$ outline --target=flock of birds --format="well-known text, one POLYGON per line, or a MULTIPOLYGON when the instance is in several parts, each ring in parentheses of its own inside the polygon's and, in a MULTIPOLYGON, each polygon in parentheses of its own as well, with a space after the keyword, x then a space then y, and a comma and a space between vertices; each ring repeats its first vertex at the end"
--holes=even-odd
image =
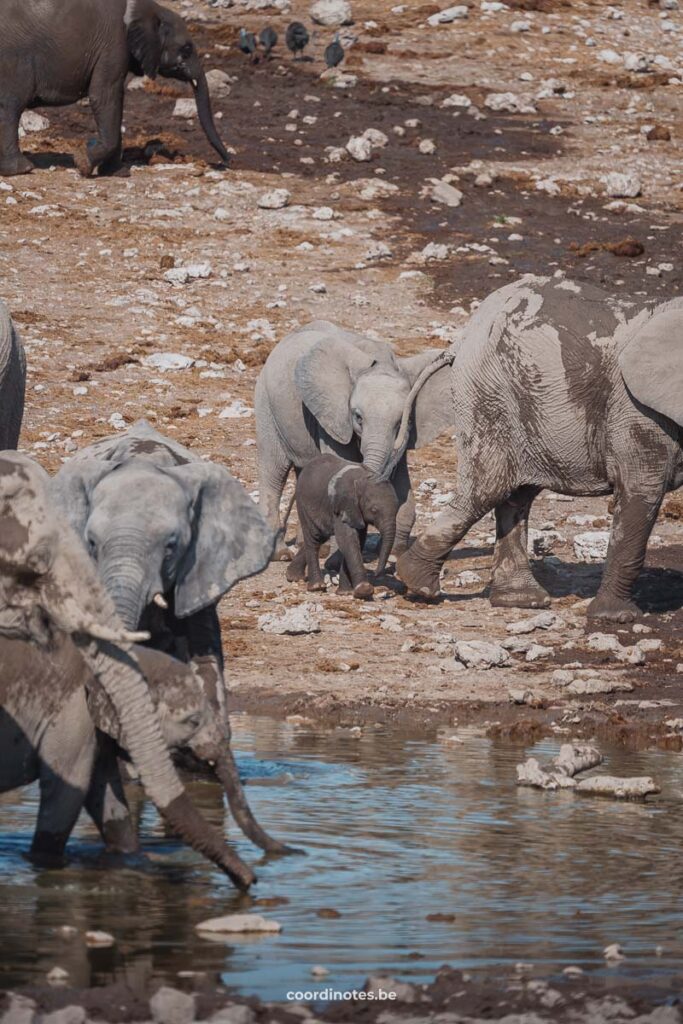
MULTIPOLYGON (((270 59, 273 50, 276 46, 279 38, 277 33, 272 26, 265 26, 259 34, 258 39, 254 33, 241 28, 239 35, 239 48, 246 55, 250 57, 252 63, 257 63, 261 55, 259 47, 265 59, 270 59)), ((310 35, 304 24, 298 21, 293 21, 287 28, 285 35, 286 45, 293 55, 294 59, 301 58, 310 40, 310 35)), ((323 55, 328 68, 333 68, 337 66, 344 60, 345 52, 339 40, 339 33, 336 33, 332 42, 328 44, 323 55)))

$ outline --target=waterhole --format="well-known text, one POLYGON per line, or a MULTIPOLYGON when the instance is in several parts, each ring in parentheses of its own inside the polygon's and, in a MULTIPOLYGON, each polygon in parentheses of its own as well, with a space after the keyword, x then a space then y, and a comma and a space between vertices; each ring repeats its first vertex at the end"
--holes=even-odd
MULTIPOLYGON (((166 834, 153 807, 132 794, 150 864, 145 868, 102 867, 97 834, 83 815, 70 843, 67 868, 38 872, 24 858, 36 819, 37 787, 0 796, 0 985, 5 988, 39 981, 56 965, 68 970, 70 984, 81 987, 123 980, 142 989, 157 977, 173 984, 181 971, 204 971, 240 992, 282 1001, 288 991, 357 987, 369 973, 388 973, 425 981, 444 963, 471 971, 507 969, 522 960, 550 972, 572 964, 645 982, 659 981, 679 967, 683 956, 680 861, 683 838, 681 757, 677 754, 608 752, 603 772, 654 775, 663 794, 641 805, 519 788, 515 785, 515 765, 529 753, 551 756, 559 745, 548 741, 526 749, 472 736, 457 744, 421 741, 387 730, 366 730, 359 739, 344 731, 304 730, 266 718, 241 716, 234 718, 234 744, 254 811, 272 834, 306 850, 306 856, 266 860, 229 823, 225 828, 242 856, 256 866, 259 880, 251 898, 238 895, 219 872, 166 834), (246 909, 265 914, 282 923, 281 935, 211 942, 195 934, 197 921, 246 909), (81 935, 89 928, 110 932, 117 941, 110 949, 87 949, 81 935), (601 950, 617 941, 627 956, 617 967, 607 967, 601 950), (58 929, 66 924, 79 930, 73 939, 62 939, 58 929), (328 969, 325 978, 312 978, 313 965, 328 969)), ((223 819, 214 784, 195 782, 189 788, 206 815, 217 823, 223 819)))

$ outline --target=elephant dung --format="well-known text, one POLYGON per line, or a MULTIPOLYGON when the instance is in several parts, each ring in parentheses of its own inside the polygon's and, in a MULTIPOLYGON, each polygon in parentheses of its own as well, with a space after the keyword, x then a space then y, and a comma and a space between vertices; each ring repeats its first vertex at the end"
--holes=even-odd
POLYGON ((281 615, 270 613, 260 616, 258 620, 258 628, 264 632, 280 635, 296 635, 314 633, 321 631, 320 615, 322 611, 322 605, 307 602, 288 610, 281 615))
POLYGON ((282 929, 281 923, 258 914, 245 913, 228 915, 221 917, 208 919, 196 925, 196 930, 201 934, 206 936, 241 933, 279 933, 282 929))
POLYGON ((150 1010, 154 1021, 158 1024, 190 1024, 195 1018, 196 1007, 194 995, 168 986, 162 986, 150 1000, 150 1010))
POLYGON ((464 664, 469 668, 486 669, 510 665, 510 657, 507 651, 498 644, 482 641, 472 640, 474 641, 460 641, 456 642, 454 650, 456 660, 464 664))

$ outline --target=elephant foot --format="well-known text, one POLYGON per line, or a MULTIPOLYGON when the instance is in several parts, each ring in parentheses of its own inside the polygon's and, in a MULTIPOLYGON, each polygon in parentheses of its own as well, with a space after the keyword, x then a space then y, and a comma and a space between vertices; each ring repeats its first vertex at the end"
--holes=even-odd
POLYGON ((311 592, 323 592, 327 589, 323 580, 310 582, 307 586, 307 590, 311 592))
POLYGON ((83 143, 74 153, 74 162, 77 169, 82 177, 91 177, 94 173, 95 168, 90 158, 87 145, 83 143))
POLYGON ((440 591, 440 564, 420 555, 417 542, 398 558, 396 565, 396 575, 400 581, 404 583, 411 593, 428 600, 438 598, 440 591))
POLYGON ((370 600, 373 598, 374 588, 367 580, 356 585, 353 589, 353 594, 354 598, 362 600, 370 600))
POLYGON ((502 584, 491 583, 490 602, 493 607, 528 608, 535 609, 549 607, 551 602, 550 596, 544 588, 534 580, 526 580, 516 583, 509 580, 502 584))
POLYGON ((277 542, 275 549, 271 558, 271 561, 277 562, 278 561, 292 561, 294 557, 289 547, 285 544, 284 540, 277 542))
POLYGON ((306 573, 305 572, 305 568, 300 568, 295 561, 291 561, 286 571, 286 579, 290 582, 301 582, 305 580, 306 573))
POLYGON ((633 601, 624 599, 609 593, 603 594, 599 592, 589 605, 587 611, 587 618, 592 619, 600 619, 623 624, 632 622, 639 616, 639 610, 633 601))
POLYGON ((17 155, 19 156, 10 159, 0 160, 0 177, 7 177, 30 173, 34 170, 34 166, 29 159, 22 154, 17 155))

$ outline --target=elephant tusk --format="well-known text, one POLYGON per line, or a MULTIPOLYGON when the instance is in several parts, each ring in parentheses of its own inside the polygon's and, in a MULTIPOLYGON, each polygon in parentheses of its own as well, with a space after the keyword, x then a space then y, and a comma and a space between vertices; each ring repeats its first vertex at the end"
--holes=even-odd
POLYGON ((198 80, 194 79, 192 79, 191 82, 192 87, 196 90, 198 87, 198 80))
POLYGON ((151 639, 151 634, 146 631, 130 631, 123 629, 114 629, 93 622, 84 624, 84 631, 93 638, 114 643, 142 643, 151 639))
POLYGON ((162 593, 156 593, 153 598, 153 603, 158 607, 166 611, 169 607, 168 603, 164 597, 162 593))

